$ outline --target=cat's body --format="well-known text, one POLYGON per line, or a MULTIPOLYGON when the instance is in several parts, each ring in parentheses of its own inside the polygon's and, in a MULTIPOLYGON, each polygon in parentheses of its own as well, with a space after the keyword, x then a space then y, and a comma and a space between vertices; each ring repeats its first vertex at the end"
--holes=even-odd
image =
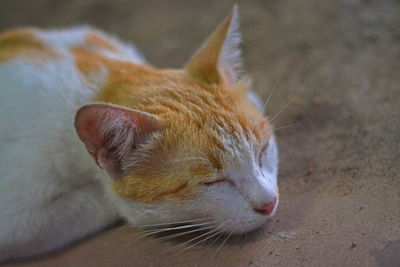
POLYGON ((27 257, 56 249, 105 227, 122 217, 134 225, 194 219, 211 218, 210 226, 233 232, 243 232, 259 227, 275 211, 277 198, 277 150, 268 121, 254 108, 247 98, 246 83, 237 80, 234 60, 228 58, 237 52, 236 46, 227 42, 234 37, 234 19, 231 15, 183 70, 158 70, 146 65, 143 58, 135 49, 101 32, 87 27, 58 31, 42 31, 34 29, 11 30, 0 37, 0 260, 27 257), (210 49, 219 51, 212 56, 204 55, 210 49), (224 211, 224 206, 230 206, 234 211, 224 211), (206 63, 200 62, 207 57, 206 63))
MULTIPOLYGON (((52 54, 39 50, 36 55, 24 54, 23 49, 28 50, 31 45, 28 42, 12 60, 0 63, 0 114, 1 118, 0 153, 0 214, 0 258, 12 253, 19 255, 23 252, 26 256, 62 246, 69 240, 74 240, 104 227, 118 218, 115 208, 108 201, 101 185, 96 179, 100 170, 89 156, 79 140, 73 127, 74 114, 79 107, 91 101, 99 87, 96 82, 102 83, 104 79, 99 75, 91 85, 76 67, 74 57, 68 48, 84 46, 88 35, 103 36, 89 28, 77 28, 72 30, 50 32, 35 30, 19 30, 3 35, 3 44, 5 38, 11 39, 26 35, 39 40, 51 48, 53 53, 57 53, 57 58, 52 58, 52 54)), ((132 48, 121 52, 121 57, 139 63, 143 62, 132 48)))

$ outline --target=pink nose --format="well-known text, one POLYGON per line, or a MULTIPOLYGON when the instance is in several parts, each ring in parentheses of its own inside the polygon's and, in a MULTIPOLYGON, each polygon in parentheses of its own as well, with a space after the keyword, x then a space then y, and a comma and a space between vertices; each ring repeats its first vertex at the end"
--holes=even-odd
POLYGON ((266 215, 270 215, 274 209, 276 205, 277 199, 277 197, 275 197, 273 201, 273 202, 268 203, 264 205, 259 209, 256 209, 254 210, 262 214, 266 215))

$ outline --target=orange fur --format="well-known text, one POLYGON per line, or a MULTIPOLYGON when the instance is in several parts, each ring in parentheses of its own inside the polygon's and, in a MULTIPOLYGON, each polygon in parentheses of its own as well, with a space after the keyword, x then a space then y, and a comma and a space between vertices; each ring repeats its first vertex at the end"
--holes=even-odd
POLYGON ((94 32, 89 32, 91 33, 86 34, 85 39, 85 43, 92 47, 105 49, 111 51, 118 52, 119 50, 111 40, 108 40, 100 35, 94 32))
POLYGON ((11 30, 4 33, 0 36, 0 62, 8 60, 18 56, 24 55, 29 58, 42 57, 54 57, 58 54, 39 40, 35 38, 36 30, 31 28, 23 28, 21 29, 11 30))
POLYGON ((219 83, 224 82, 224 77, 217 71, 218 65, 218 56, 221 52, 221 49, 225 40, 225 34, 228 30, 231 23, 233 13, 225 19, 225 20, 218 28, 209 38, 192 58, 187 65, 186 68, 192 75, 192 76, 203 80, 212 83, 219 83))
POLYGON ((247 100, 247 83, 241 82, 230 87, 226 84, 208 84, 191 77, 183 70, 159 70, 146 66, 106 58, 82 48, 74 48, 73 52, 79 69, 85 74, 97 71, 100 67, 107 68, 109 75, 106 84, 94 99, 97 102, 109 103, 150 113, 163 119, 163 128, 158 134, 158 138, 147 151, 152 151, 151 155, 144 154, 140 156, 140 163, 136 164, 133 171, 121 179, 112 184, 113 190, 119 195, 144 202, 148 202, 167 197, 182 199, 190 197, 190 192, 197 184, 207 182, 215 178, 218 174, 215 170, 221 171, 229 163, 224 146, 215 129, 215 125, 224 125, 229 133, 241 133, 248 138, 253 138, 259 143, 261 137, 268 138, 272 133, 272 129, 268 122, 247 100), (173 159, 178 159, 188 155, 197 155, 199 150, 207 156, 209 163, 195 162, 185 162, 181 164, 173 163, 173 169, 167 164, 173 159), (197 178, 188 180, 188 177, 197 178))

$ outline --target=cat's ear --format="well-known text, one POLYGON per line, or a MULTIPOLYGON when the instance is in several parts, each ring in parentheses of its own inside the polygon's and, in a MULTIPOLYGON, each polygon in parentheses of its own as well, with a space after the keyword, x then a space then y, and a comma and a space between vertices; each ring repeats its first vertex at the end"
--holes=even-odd
POLYGON ((227 82, 228 84, 232 84, 236 82, 240 73, 240 69, 242 64, 241 57, 241 53, 239 46, 241 39, 239 27, 238 7, 235 5, 231 13, 217 29, 212 33, 201 47, 190 60, 185 67, 186 71, 193 77, 198 78, 209 83, 218 83, 227 82))
POLYGON ((158 129, 161 124, 160 119, 148 113, 123 108, 106 104, 89 104, 79 109, 76 114, 75 119, 75 127, 78 135, 81 140, 86 146, 88 152, 92 155, 99 167, 105 169, 113 179, 117 179, 122 175, 123 169, 122 163, 125 157, 136 148, 136 146, 152 133, 158 129))

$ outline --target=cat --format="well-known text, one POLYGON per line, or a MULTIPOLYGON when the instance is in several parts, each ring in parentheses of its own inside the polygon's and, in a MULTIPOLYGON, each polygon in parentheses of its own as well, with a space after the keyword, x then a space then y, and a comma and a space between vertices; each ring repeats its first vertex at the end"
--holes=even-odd
POLYGON ((262 114, 260 101, 249 89, 249 80, 241 73, 240 38, 237 7, 211 35, 182 69, 157 69, 149 65, 136 49, 101 31, 88 27, 79 27, 63 30, 43 30, 28 28, 6 31, 0 37, 0 261, 25 258, 53 251, 113 224, 122 217, 133 226, 187 222, 229 233, 242 233, 259 228, 275 213, 278 202, 277 174, 278 170, 278 150, 270 121, 262 114))

